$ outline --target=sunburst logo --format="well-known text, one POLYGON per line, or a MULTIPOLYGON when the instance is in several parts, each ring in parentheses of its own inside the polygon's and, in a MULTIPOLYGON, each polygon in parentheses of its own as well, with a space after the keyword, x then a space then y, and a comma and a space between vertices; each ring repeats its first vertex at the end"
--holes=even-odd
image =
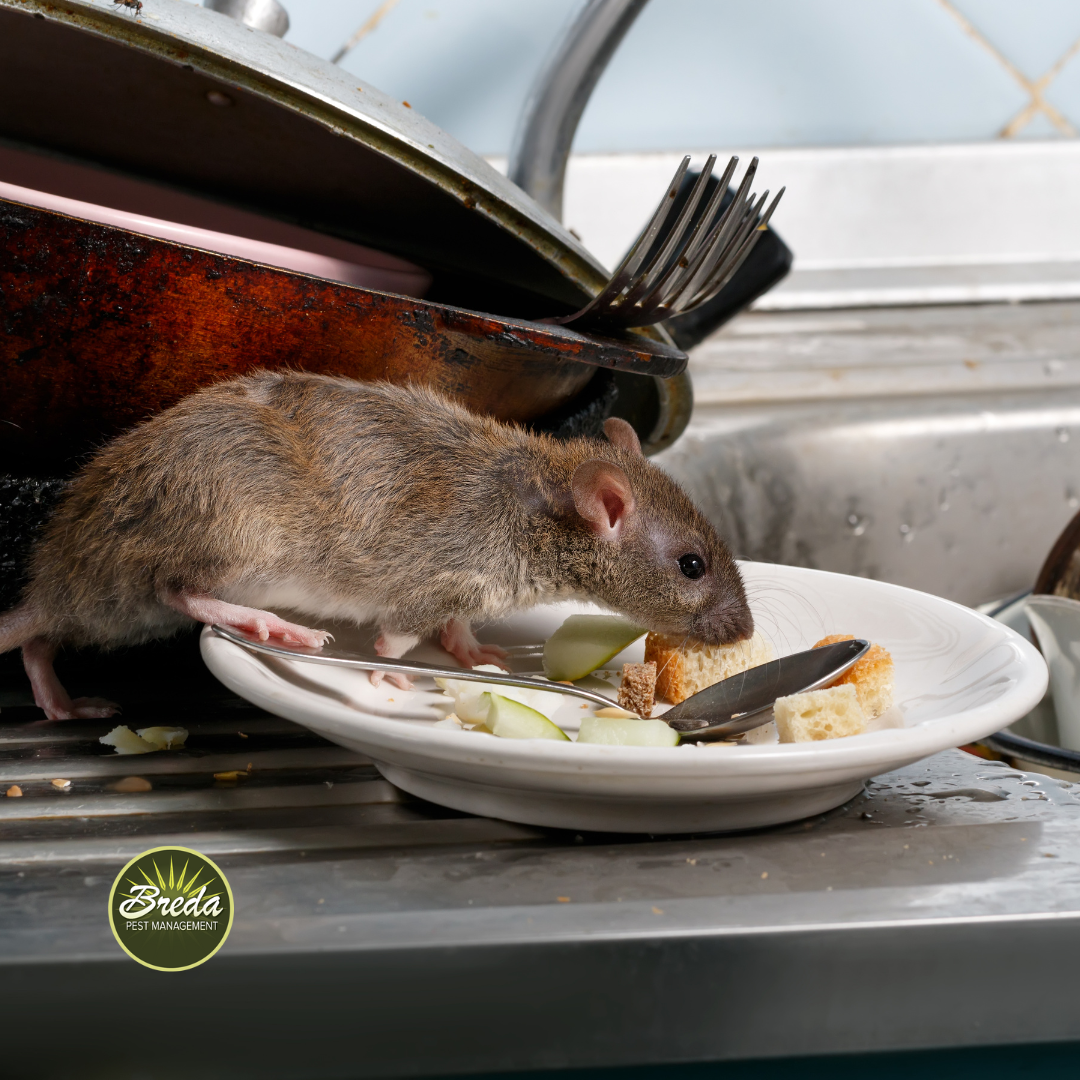
POLYGON ((200 853, 191 849, 170 846, 150 849, 133 859, 121 870, 113 884, 109 900, 110 925, 120 946, 136 961, 155 970, 172 971, 186 970, 204 963, 221 947, 230 932, 233 915, 233 900, 230 887, 219 867, 200 853))

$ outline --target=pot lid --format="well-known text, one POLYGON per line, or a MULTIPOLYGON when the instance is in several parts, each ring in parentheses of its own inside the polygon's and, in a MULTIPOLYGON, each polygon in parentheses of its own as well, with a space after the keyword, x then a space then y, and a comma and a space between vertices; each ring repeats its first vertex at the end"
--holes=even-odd
POLYGON ((109 0, 0 0, 0 139, 16 147, 31 148, 166 185, 389 252, 417 263, 433 273, 432 300, 527 318, 569 313, 597 292, 607 272, 567 230, 508 179, 418 113, 338 67, 270 35, 184 0, 144 0, 140 14, 109 0))

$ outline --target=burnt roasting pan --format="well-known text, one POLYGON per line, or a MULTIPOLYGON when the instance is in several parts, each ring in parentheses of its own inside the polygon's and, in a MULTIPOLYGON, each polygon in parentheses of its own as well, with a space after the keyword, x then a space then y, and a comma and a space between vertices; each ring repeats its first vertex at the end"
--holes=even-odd
POLYGON ((606 414, 624 415, 638 430, 648 453, 670 445, 686 425, 692 401, 684 357, 663 329, 650 328, 607 340, 535 321, 582 307, 602 286, 608 274, 570 233, 506 178, 411 109, 328 62, 212 11, 178 0, 145 0, 140 15, 107 0, 0 0, 0 180, 143 214, 145 192, 219 207, 405 259, 431 276, 424 300, 333 282, 133 233, 14 201, 0 201, 0 285, 4 299, 0 365, 0 471, 62 476, 92 447, 202 385, 264 365, 436 385, 481 412, 557 430, 579 410, 595 430, 606 414), (92 176, 89 190, 71 177, 92 176))
POLYGON ((5 297, 4 335, 0 345, 0 447, 9 469, 33 473, 73 461, 88 450, 208 383, 262 367, 281 367, 367 379, 422 382, 445 391, 474 410, 506 420, 535 421, 578 396, 600 367, 669 378, 685 369, 686 355, 671 345, 628 333, 621 341, 582 334, 565 327, 494 315, 310 277, 15 203, 0 200, 0 294, 5 297))

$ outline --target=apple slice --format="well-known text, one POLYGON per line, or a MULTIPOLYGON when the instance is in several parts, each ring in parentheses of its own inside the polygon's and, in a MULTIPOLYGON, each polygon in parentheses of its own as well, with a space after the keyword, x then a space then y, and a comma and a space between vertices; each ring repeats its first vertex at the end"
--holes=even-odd
POLYGON ((590 716, 582 720, 577 742, 623 746, 668 747, 679 745, 680 735, 660 719, 645 719, 605 718, 590 716))
POLYGON ((490 700, 485 725, 497 737, 520 739, 546 739, 562 741, 570 741, 567 736, 561 729, 542 714, 516 701, 493 694, 485 694, 490 700))
MULTIPOLYGON (((492 694, 516 701, 550 718, 564 702, 564 695, 553 691, 438 677, 433 681, 455 700, 454 712, 463 721, 474 723, 483 723, 487 721, 489 699, 492 694)), ((503 669, 492 665, 478 665, 472 670, 502 673, 503 669)))
POLYGON ((647 630, 619 616, 577 614, 569 616, 544 645, 543 665, 546 676, 553 681, 577 681, 600 667, 644 634, 647 630))

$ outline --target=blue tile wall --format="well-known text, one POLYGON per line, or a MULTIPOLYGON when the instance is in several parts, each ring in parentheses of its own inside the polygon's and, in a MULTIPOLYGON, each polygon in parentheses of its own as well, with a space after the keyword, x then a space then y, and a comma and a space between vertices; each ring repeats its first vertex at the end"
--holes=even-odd
MULTIPOLYGON (((1075 0, 754 0, 651 0, 602 79, 578 131, 577 152, 684 149, 689 147, 836 145, 978 140, 1008 136, 1023 138, 1070 137, 1080 126, 1080 4, 1075 0), (1054 115, 1032 105, 1032 93, 1022 82, 1036 83, 1064 58, 1065 62, 1042 92, 1054 115)), ((520 108, 539 65, 581 0, 399 0, 343 61, 343 67, 411 104, 479 153, 506 154, 520 108)), ((284 0, 293 22, 287 40, 329 58, 385 0, 284 0)))

